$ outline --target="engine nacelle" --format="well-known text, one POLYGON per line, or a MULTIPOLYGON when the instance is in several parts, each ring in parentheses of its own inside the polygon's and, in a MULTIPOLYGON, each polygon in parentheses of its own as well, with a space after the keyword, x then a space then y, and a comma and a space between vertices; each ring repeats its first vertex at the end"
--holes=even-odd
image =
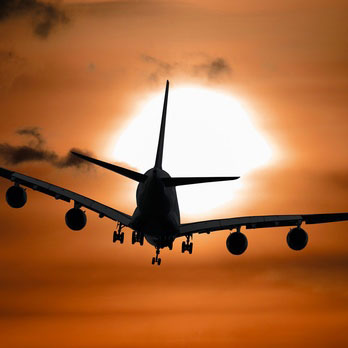
POLYGON ((24 206, 27 201, 27 196, 26 192, 22 187, 18 186, 12 186, 7 190, 6 195, 6 200, 10 207, 15 208, 20 208, 24 206))
POLYGON ((230 234, 227 238, 226 243, 227 248, 230 253, 234 255, 240 255, 244 253, 248 246, 248 242, 247 238, 243 233, 239 232, 235 232, 230 234))
POLYGON ((65 218, 66 225, 72 230, 76 231, 80 230, 84 228, 87 222, 87 218, 85 212, 84 212, 80 209, 76 208, 72 208, 66 213, 65 218))
POLYGON ((308 235, 305 230, 299 227, 298 227, 291 229, 287 235, 287 243, 290 248, 297 251, 304 249, 308 242, 308 235))

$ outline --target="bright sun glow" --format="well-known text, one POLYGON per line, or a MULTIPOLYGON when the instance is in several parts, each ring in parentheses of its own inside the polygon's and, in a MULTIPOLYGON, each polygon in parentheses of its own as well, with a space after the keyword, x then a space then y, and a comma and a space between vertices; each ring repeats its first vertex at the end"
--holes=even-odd
MULTIPOLYGON (((253 126, 250 114, 243 105, 234 98, 224 93, 205 88, 191 86, 187 87, 173 88, 169 90, 166 133, 164 149, 163 168, 172 176, 227 176, 244 175, 260 167, 267 165, 271 159, 271 148, 259 131, 253 126)), ((134 116, 118 138, 114 150, 113 156, 115 161, 127 163, 143 172, 154 166, 164 95, 162 90, 161 93, 151 96, 134 116)), ((238 190, 242 187, 243 179, 235 181, 184 186, 177 188, 180 210, 185 216, 201 214, 212 210, 234 199, 238 190)))

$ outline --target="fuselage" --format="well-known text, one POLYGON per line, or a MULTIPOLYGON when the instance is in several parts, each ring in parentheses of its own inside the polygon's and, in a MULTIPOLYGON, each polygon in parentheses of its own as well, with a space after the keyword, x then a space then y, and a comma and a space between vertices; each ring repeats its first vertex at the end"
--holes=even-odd
POLYGON ((170 178, 169 174, 163 170, 155 167, 149 170, 145 174, 147 177, 145 182, 140 182, 137 188, 136 197, 137 206, 133 214, 131 225, 137 231, 143 234, 148 242, 153 245, 161 248, 172 245, 173 241, 179 230, 180 220, 180 214, 175 186, 166 186, 162 180, 164 178, 170 178))

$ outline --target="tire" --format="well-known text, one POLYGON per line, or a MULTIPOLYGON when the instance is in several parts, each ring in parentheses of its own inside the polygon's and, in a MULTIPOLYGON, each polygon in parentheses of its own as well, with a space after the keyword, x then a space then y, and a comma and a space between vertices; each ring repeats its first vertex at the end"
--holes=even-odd
POLYGON ((116 232, 117 231, 114 231, 113 236, 113 243, 115 243, 117 239, 116 232))
POLYGON ((161 258, 158 258, 157 264, 158 264, 159 267, 161 263, 161 258))
POLYGON ((132 234, 132 244, 135 244, 136 240, 135 235, 135 231, 133 231, 132 234))
POLYGON ((124 233, 122 232, 120 236, 120 243, 123 244, 124 242, 124 233))
POLYGON ((192 254, 193 249, 193 245, 192 241, 189 245, 189 254, 192 254))
POLYGON ((182 243, 182 253, 185 253, 186 248, 186 244, 184 240, 182 243))
POLYGON ((153 257, 152 260, 152 265, 156 264, 155 263, 155 257, 153 257))

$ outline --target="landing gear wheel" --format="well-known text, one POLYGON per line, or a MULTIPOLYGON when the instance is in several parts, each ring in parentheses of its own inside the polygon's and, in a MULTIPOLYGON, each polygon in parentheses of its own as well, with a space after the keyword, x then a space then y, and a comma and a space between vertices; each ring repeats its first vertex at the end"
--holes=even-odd
POLYGON ((137 231, 133 231, 132 234, 132 244, 134 244, 138 242, 141 246, 144 244, 144 235, 141 233, 137 231))
POLYGON ((156 262, 158 265, 158 267, 161 263, 161 258, 158 257, 160 252, 160 248, 158 247, 156 247, 156 256, 152 258, 152 264, 154 265, 156 262))
POLYGON ((193 249, 193 245, 192 241, 191 244, 189 241, 191 237, 189 234, 187 237, 187 241, 185 242, 184 240, 182 243, 182 253, 185 253, 185 251, 188 251, 189 254, 192 254, 193 249))
POLYGON ((117 231, 114 231, 113 236, 113 243, 116 243, 116 241, 120 241, 120 244, 123 244, 124 240, 124 234, 125 233, 121 232, 123 227, 124 227, 120 222, 117 227, 117 231))
POLYGON ((186 248, 186 244, 184 240, 182 243, 182 251, 181 249, 182 253, 185 253, 186 248))

